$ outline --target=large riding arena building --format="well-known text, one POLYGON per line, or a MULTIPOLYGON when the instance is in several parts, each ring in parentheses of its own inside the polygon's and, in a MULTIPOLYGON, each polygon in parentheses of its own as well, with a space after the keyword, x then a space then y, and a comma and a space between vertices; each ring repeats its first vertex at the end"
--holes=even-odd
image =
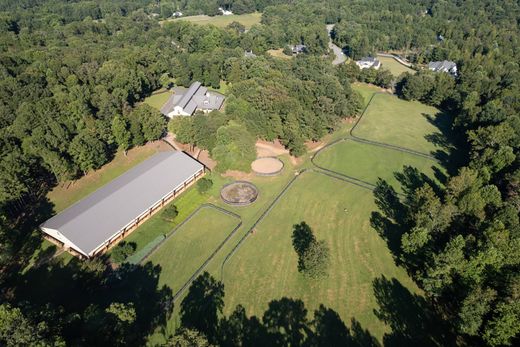
POLYGON ((87 258, 103 253, 134 230, 145 220, 171 200, 177 196, 204 174, 205 169, 203 165, 183 152, 176 151, 158 153, 120 176, 82 200, 46 221, 40 226, 47 239, 60 246, 77 256, 87 258))

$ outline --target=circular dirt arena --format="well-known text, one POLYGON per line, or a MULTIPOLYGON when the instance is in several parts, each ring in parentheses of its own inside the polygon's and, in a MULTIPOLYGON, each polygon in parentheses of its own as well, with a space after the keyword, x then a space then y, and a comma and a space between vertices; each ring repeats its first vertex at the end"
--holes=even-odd
POLYGON ((231 183, 224 186, 221 190, 220 194, 223 201, 228 204, 238 206, 243 206, 248 205, 252 203, 257 199, 258 195, 258 191, 257 187, 253 184, 249 182, 245 181, 236 181, 231 183))
POLYGON ((254 173, 261 176, 271 176, 278 175, 282 170, 285 164, 281 160, 275 157, 262 157, 255 160, 251 165, 251 167, 254 173))

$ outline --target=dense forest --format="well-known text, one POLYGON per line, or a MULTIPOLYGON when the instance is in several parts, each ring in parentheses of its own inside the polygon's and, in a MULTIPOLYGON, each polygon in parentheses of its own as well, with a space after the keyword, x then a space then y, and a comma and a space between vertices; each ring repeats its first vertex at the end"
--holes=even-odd
POLYGON ((400 97, 435 105, 455 116, 452 132, 457 136, 458 152, 439 157, 452 168, 443 188, 407 169, 410 183, 403 200, 386 182, 380 182, 374 194, 381 211, 372 214, 372 222, 387 240, 398 262, 402 263, 466 344, 496 346, 518 344, 520 331, 520 173, 518 149, 520 145, 520 29, 520 6, 517 1, 481 0, 457 1, 361 0, 303 1, 249 0, 195 1, 109 0, 77 1, 55 0, 7 0, 0 3, 0 298, 0 345, 141 345, 151 331, 165 322, 171 311, 171 291, 157 287, 157 269, 147 266, 108 268, 102 258, 67 266, 52 264, 42 273, 23 272, 41 239, 36 226, 52 213, 44 194, 53 186, 97 168, 110 161, 117 150, 124 150, 164 136, 167 121, 156 111, 140 102, 153 91, 173 83, 186 86, 196 79, 217 89, 224 81, 230 86, 225 110, 210 117, 198 116, 169 124, 185 141, 210 150, 223 169, 242 168, 237 160, 227 160, 229 138, 247 152, 256 138, 279 139, 295 156, 305 152, 304 140, 316 140, 335 129, 341 119, 356 115, 361 110, 360 96, 352 91, 349 81, 357 78, 390 87, 388 76, 361 76, 349 66, 331 67, 327 52, 328 39, 324 24, 336 24, 332 37, 353 58, 384 51, 397 52, 419 65, 432 60, 451 59, 459 65, 459 77, 422 71, 414 75, 404 74, 392 83, 400 97), (245 31, 238 25, 221 28, 181 22, 158 23, 178 10, 188 14, 216 14, 220 6, 238 13, 263 11, 261 24, 245 31), (265 51, 299 43, 307 45, 310 53, 285 62, 271 57, 265 51), (38 297, 29 296, 30 288, 55 281, 66 274, 70 282, 41 290, 38 297), (244 58, 244 50, 253 50, 257 58, 244 58), (71 290, 84 299, 79 303, 70 296, 71 290))

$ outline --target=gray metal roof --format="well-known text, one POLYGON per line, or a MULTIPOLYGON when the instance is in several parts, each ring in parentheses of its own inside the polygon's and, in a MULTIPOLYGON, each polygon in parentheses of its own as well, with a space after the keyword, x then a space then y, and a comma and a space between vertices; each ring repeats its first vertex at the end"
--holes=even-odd
POLYGON ((193 82, 182 98, 180 100, 175 106, 179 106, 183 108, 187 105, 193 96, 198 90, 201 86, 201 83, 196 81, 197 82, 193 82))
POLYGON ((122 229, 177 187, 203 168, 203 165, 183 152, 175 152, 161 152, 133 168, 96 191, 87 197, 46 221, 41 227, 56 229, 86 254, 90 254, 105 242, 114 236, 122 229))
POLYGON ((456 63, 451 61, 444 60, 444 61, 429 62, 428 67, 430 70, 437 71, 441 71, 448 72, 452 70, 454 68, 456 68, 456 63))
POLYGON ((161 109, 161 113, 167 116, 171 112, 173 111, 174 107, 179 106, 183 108, 184 112, 191 114, 198 108, 203 109, 220 109, 225 97, 221 94, 213 91, 209 92, 206 87, 202 86, 200 82, 194 82, 189 88, 175 89, 174 87, 175 94, 171 96, 161 109))
POLYGON ((360 62, 375 62, 378 60, 374 57, 364 57, 360 60, 358 61, 360 62))

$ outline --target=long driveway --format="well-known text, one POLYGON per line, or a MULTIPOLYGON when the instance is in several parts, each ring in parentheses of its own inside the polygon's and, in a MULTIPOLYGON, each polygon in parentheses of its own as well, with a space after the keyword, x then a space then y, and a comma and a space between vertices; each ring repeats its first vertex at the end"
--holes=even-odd
POLYGON ((333 65, 337 65, 341 64, 345 62, 347 58, 340 47, 339 47, 332 42, 331 36, 331 32, 334 26, 334 24, 328 24, 327 26, 326 24, 327 31, 329 35, 329 48, 334 52, 335 56, 335 58, 332 63, 333 65))

